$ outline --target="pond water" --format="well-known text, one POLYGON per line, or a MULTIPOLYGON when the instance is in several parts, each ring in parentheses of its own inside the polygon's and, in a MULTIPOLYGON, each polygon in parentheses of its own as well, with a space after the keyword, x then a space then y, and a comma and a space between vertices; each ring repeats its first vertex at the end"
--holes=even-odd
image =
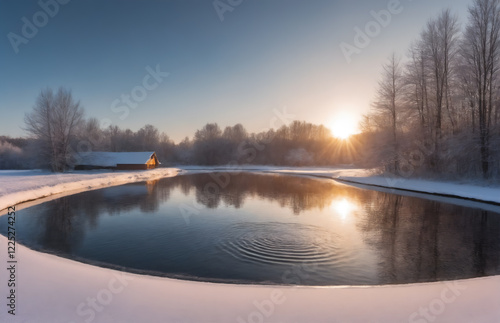
MULTIPOLYGON (((438 281, 500 274, 500 214, 475 207, 454 205, 444 202, 363 189, 342 184, 331 180, 294 176, 244 173, 186 174, 150 182, 131 184, 86 192, 49 201, 17 212, 16 237, 19 242, 31 248, 93 264, 135 272, 186 279, 220 282, 313 285, 371 285, 438 281)), ((0 233, 6 236, 7 216, 0 217, 0 233)))

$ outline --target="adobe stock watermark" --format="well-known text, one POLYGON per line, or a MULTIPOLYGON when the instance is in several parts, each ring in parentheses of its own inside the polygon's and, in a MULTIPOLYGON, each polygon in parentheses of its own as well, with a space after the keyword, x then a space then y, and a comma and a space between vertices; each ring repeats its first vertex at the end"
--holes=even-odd
POLYGON ((39 0, 38 4, 41 9, 32 15, 31 20, 24 16, 21 19, 23 24, 21 28, 21 35, 11 32, 6 35, 15 53, 19 53, 19 48, 21 44, 25 45, 38 34, 39 30, 48 24, 49 20, 57 15, 60 9, 60 6, 65 5, 71 1, 69 0, 39 0))
POLYGON ((111 111, 117 114, 120 114, 119 119, 123 120, 129 116, 131 109, 136 109, 142 101, 143 102, 147 97, 149 92, 154 90, 169 76, 169 72, 162 72, 158 63, 154 69, 149 66, 145 67, 147 74, 143 78, 141 84, 133 87, 129 93, 122 93, 119 99, 115 99, 110 106, 111 111))
POLYGON ((393 16, 401 14, 404 9, 400 1, 401 0, 390 0, 387 4, 387 9, 383 9, 379 11, 371 10, 369 15, 374 19, 367 22, 363 29, 357 26, 353 29, 355 33, 352 44, 345 42, 340 43, 340 48, 344 57, 349 64, 353 60, 352 56, 361 54, 363 49, 369 46, 372 40, 377 37, 382 33, 382 30, 388 27, 392 21, 393 16))
MULTIPOLYGON (((390 187, 395 187, 399 183, 403 183, 409 178, 421 167, 425 164, 428 159, 432 156, 433 152, 429 147, 428 143, 421 141, 416 141, 415 144, 417 147, 409 152, 408 154, 404 155, 400 153, 396 157, 398 164, 398 168, 393 171, 384 172, 383 176, 390 187)), ((390 161, 391 165, 394 161, 390 161)))
MULTIPOLYGON (((276 288, 271 291, 269 297, 260 301, 253 301, 254 310, 245 315, 241 316, 241 315, 236 318, 236 323, 265 323, 275 312, 276 308, 280 305, 284 304, 287 300, 286 295, 282 290, 276 288)), ((317 264, 313 263, 307 263, 304 262, 292 265, 290 269, 286 270, 283 274, 281 278, 282 283, 292 285, 299 285, 301 284, 310 277, 310 273, 317 271, 317 264)))
POLYGON ((409 316, 408 323, 424 323, 435 322, 439 316, 440 316, 445 312, 447 305, 454 303, 457 299, 467 287, 461 284, 457 280, 452 282, 444 282, 445 288, 443 288, 439 296, 429 302, 428 306, 422 306, 416 311, 409 316))
MULTIPOLYGON (((112 101, 109 109, 116 114, 119 114, 118 119, 123 120, 129 116, 131 109, 135 109, 146 99, 149 92, 158 88, 161 83, 169 76, 169 72, 162 72, 158 63, 154 69, 149 65, 145 67, 147 74, 142 79, 142 83, 134 87, 133 87, 129 93, 122 93, 120 97, 112 101)), ((92 151, 92 147, 97 146, 105 139, 101 135, 99 138, 89 137, 85 140, 79 141, 76 148, 76 154, 72 153, 72 159, 80 159, 82 158, 92 151)), ((107 118, 103 118, 100 125, 102 128, 106 128, 112 125, 112 120, 107 118)), ((76 160, 68 161, 69 164, 77 164, 76 160)))
POLYGON ((243 2, 243 0, 214 0, 213 2, 213 6, 221 22, 225 21, 224 20, 224 14, 227 12, 232 12, 236 7, 240 6, 243 2))
MULTIPOLYGON (((132 276, 125 273, 121 273, 117 274, 114 274, 112 278, 108 281, 107 287, 98 291, 94 297, 87 297, 85 301, 79 304, 76 309, 76 314, 86 323, 91 323, 96 319, 97 315, 105 310, 105 307, 111 304, 115 296, 123 292, 133 278, 132 276)), ((69 323, 77 323, 73 321, 69 323)))
MULTIPOLYGON (((423 140, 416 140, 413 142, 414 148, 408 152, 404 153, 399 152, 393 159, 384 163, 385 168, 390 165, 392 165, 396 160, 398 165, 396 169, 386 170, 382 175, 385 179, 389 187, 395 188, 398 183, 403 183, 411 177, 430 160, 436 157, 436 152, 434 149, 434 143, 425 139, 423 140)), ((448 141, 449 135, 443 135, 442 142, 448 141)))
POLYGON ((264 323, 266 319, 271 317, 274 313, 277 306, 282 304, 286 301, 286 297, 282 291, 278 289, 273 289, 270 293, 269 298, 259 301, 255 300, 253 303, 255 309, 243 317, 238 315, 236 322, 241 323, 264 323))

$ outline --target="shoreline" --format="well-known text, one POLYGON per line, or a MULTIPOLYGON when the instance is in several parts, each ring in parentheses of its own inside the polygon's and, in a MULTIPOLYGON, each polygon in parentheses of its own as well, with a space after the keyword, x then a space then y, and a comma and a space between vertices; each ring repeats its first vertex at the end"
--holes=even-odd
MULTIPOLYGON (((348 184, 357 184, 372 187, 457 199, 500 206, 500 185, 497 187, 457 183, 449 181, 438 181, 408 178, 390 178, 379 175, 369 175, 370 170, 362 169, 315 167, 291 167, 259 166, 247 165, 236 169, 224 166, 180 166, 169 168, 160 168, 142 171, 75 171, 59 174, 55 174, 38 170, 18 171, 6 171, 10 173, 29 173, 25 176, 42 176, 42 181, 48 177, 57 180, 47 184, 39 185, 21 184, 12 191, 7 188, 0 191, 0 214, 6 211, 7 207, 20 204, 35 203, 39 200, 56 196, 60 197, 79 193, 85 191, 132 183, 171 177, 186 173, 211 172, 257 172, 275 174, 308 176, 325 179, 329 179, 348 184), (395 182, 406 183, 406 185, 394 185, 389 182, 395 182), (425 188, 415 188, 415 183, 426 186, 425 188), (463 193, 448 193, 455 189, 463 193), (434 186, 444 186, 440 189, 435 189, 434 186), (486 192, 485 197, 478 196, 486 192)), ((0 187, 6 185, 5 171, 0 171, 0 187)), ((21 177, 23 175, 17 175, 10 178, 21 177)))
MULTIPOLYGON (((0 321, 17 322, 159 322, 250 322, 265 322, 471 322, 491 322, 500 321, 500 276, 493 276, 452 281, 395 285, 357 286, 327 286, 239 285, 191 281, 137 274, 99 267, 32 250, 17 244, 17 255, 19 262, 17 273, 20 282, 18 290, 18 314, 13 317, 7 313, 7 307, 0 311, 0 321), (94 308, 88 303, 88 299, 97 300, 98 308, 94 308), (426 309, 432 320, 428 319, 420 309, 426 309), (109 303, 103 295, 111 295, 109 303)), ((64 181, 56 181, 49 185, 38 184, 24 197, 55 192, 25 204, 41 203, 47 199, 57 198, 66 193, 74 194, 78 191, 56 192, 64 188, 78 188, 83 191, 145 180, 195 172, 195 169, 173 168, 150 173, 139 172, 91 173, 71 173, 64 181), (83 177, 82 181, 71 183, 77 177, 83 177)), ((364 182, 378 177, 366 177, 366 170, 338 169, 260 168, 252 167, 259 172, 270 172, 280 174, 314 176, 336 180, 347 178, 357 180, 356 184, 369 185, 364 182)), ((7 238, 0 235, 0 246, 7 251, 7 238)), ((1 261, 7 264, 7 253, 0 252, 1 261)), ((14 196, 21 197, 23 191, 17 190, 14 196)), ((222 170, 207 168, 199 171, 222 170)), ((23 184, 34 183, 28 179, 23 184)), ((499 192, 497 188, 486 188, 499 192)))

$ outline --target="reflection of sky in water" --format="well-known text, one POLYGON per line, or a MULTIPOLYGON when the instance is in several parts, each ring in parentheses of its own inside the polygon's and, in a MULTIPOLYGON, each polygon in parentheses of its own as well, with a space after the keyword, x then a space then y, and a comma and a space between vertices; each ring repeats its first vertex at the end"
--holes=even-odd
MULTIPOLYGON (((109 266, 126 267, 134 271, 215 281, 224 280, 245 282, 326 285, 402 283, 483 276, 500 273, 500 214, 479 209, 361 189, 326 180, 287 176, 250 174, 224 175, 197 174, 108 188, 56 199, 18 212, 16 227, 17 238, 30 247, 109 266), (215 183, 217 178, 228 184, 215 194, 206 194, 206 183, 215 183)), ((5 234, 7 224, 2 220, 0 230, 5 234)))

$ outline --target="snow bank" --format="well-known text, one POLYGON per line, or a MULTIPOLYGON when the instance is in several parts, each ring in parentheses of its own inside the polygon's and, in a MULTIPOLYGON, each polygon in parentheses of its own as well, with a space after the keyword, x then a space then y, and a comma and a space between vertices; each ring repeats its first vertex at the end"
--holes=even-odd
MULTIPOLYGON (((16 294, 17 308, 15 316, 9 315, 6 302, 0 310, 0 322, 179 322, 384 322, 411 322, 415 323, 436 322, 500 322, 500 276, 449 282, 387 286, 351 287, 296 287, 233 285, 183 281, 166 278, 138 275, 97 267, 42 253, 17 245, 16 254, 18 261, 16 265, 16 294)), ((149 171, 129 172, 83 172, 55 175, 38 171, 0 172, 0 208, 26 200, 63 192, 67 194, 78 191, 175 175, 178 169, 158 169, 149 171)), ((247 167, 259 171, 297 174, 354 180, 362 183, 376 185, 383 183, 384 178, 368 176, 369 172, 364 170, 312 168, 302 169, 265 167, 266 168, 247 167)), ((448 189, 455 194, 474 195, 478 187, 466 186, 460 189, 452 184, 425 183, 417 181, 423 190, 448 189)), ((4 268, 0 277, 1 297, 5 301, 10 292, 6 288, 8 272, 4 268)), ((0 263, 7 265, 7 239, 0 235, 0 263)), ((189 172, 206 171, 204 167, 192 167, 189 172)), ((483 188, 492 194, 500 192, 494 188, 483 188)))
POLYGON ((174 176, 178 173, 179 169, 173 168, 158 168, 153 170, 135 171, 91 171, 79 172, 79 171, 57 174, 38 170, 22 171, 0 171, 0 210, 19 203, 37 199, 57 194, 73 194, 80 191, 91 190, 111 186, 134 182, 138 182, 166 177, 174 176))
POLYGON ((342 173, 334 178, 342 181, 382 187, 404 190, 412 192, 421 192, 445 196, 449 197, 464 198, 477 201, 500 204, 500 186, 485 186, 461 183, 445 182, 417 179, 395 178, 380 176, 367 176, 361 173, 348 175, 342 173))
MULTIPOLYGON (((19 260, 16 274, 20 285, 17 289, 17 311, 15 316, 7 314, 7 308, 4 304, 0 313, 0 322, 150 322, 316 322, 419 322, 486 322, 500 322, 500 277, 494 277, 443 283, 371 287, 288 287, 215 284, 136 275, 97 267, 33 251, 18 245, 17 256, 19 260)), ((6 249, 6 237, 0 236, 0 246, 6 249)), ((6 263, 6 253, 2 252, 0 262, 6 263)), ((4 298, 7 291, 2 289, 4 298)))

